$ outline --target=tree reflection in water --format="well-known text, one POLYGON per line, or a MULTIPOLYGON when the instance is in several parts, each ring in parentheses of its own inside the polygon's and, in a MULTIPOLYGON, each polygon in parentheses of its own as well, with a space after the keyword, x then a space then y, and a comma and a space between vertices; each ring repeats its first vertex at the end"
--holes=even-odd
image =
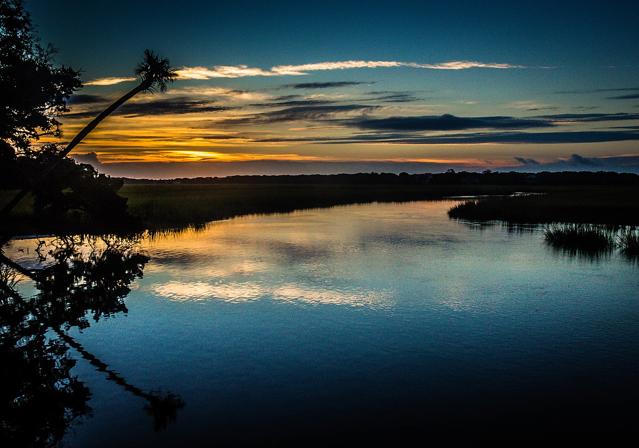
POLYGON ((36 269, 15 262, 0 250, 0 436, 4 446, 54 446, 59 444, 71 423, 78 418, 89 414, 91 410, 88 404, 91 392, 71 371, 76 362, 69 354, 69 348, 73 348, 92 365, 125 390, 146 401, 145 410, 153 417, 155 429, 162 429, 173 419, 183 403, 177 395, 169 393, 148 392, 132 384, 87 350, 67 333, 72 328, 87 329, 92 321, 127 312, 125 301, 133 281, 142 276, 148 257, 138 251, 139 238, 112 236, 61 236, 41 241, 36 250, 36 269), (38 292, 32 297, 24 297, 19 288, 21 281, 32 283, 38 292))

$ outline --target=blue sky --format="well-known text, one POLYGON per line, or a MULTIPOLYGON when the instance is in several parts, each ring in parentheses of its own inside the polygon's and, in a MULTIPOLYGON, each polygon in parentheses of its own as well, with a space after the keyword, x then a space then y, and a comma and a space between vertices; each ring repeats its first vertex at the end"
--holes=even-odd
MULTIPOLYGON (((182 75, 167 95, 136 99, 136 113, 113 118, 80 151, 95 153, 104 164, 146 163, 154 171, 158 162, 203 164, 215 175, 217 162, 235 163, 254 162, 354 163, 424 163, 492 167, 517 165, 515 157, 529 158, 545 164, 569 159, 573 153, 593 158, 639 156, 639 50, 639 5, 635 2, 442 2, 332 2, 291 2, 119 1, 101 2, 29 0, 27 4, 42 39, 59 47, 58 61, 83 70, 83 79, 88 82, 111 77, 129 77, 143 50, 149 47, 169 58, 182 75), (532 127, 524 120, 505 127, 485 119, 496 116, 547 121, 532 127), (484 121, 447 121, 447 115, 484 121), (417 126, 406 130, 405 122, 422 118, 417 126), (344 68, 344 61, 357 61, 356 68, 344 68), (151 138, 153 133, 167 137, 160 143, 151 138)), ((85 87, 65 125, 70 134, 104 104, 134 85, 133 81, 85 87)))

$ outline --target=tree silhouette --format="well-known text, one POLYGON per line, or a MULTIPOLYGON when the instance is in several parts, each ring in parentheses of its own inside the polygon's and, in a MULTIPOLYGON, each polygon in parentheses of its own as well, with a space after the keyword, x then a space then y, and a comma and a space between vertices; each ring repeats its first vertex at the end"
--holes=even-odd
POLYGON ((44 135, 60 136, 59 123, 55 117, 67 111, 67 100, 74 91, 81 87, 79 72, 65 66, 55 66, 52 60, 56 50, 50 46, 44 47, 40 46, 33 31, 29 15, 24 9, 21 0, 1 0, 0 5, 0 93, 0 152, 7 158, 9 152, 28 153, 31 149, 31 142, 44 135))
MULTIPOLYGON (((168 84, 176 78, 177 74, 172 70, 168 59, 160 57, 148 49, 144 51, 143 61, 136 67, 135 72, 139 80, 139 84, 114 102, 83 128, 67 145, 64 149, 59 152, 57 156, 39 175, 40 183, 49 176, 52 171, 56 169, 65 158, 81 141, 105 119, 127 101, 139 93, 144 92, 166 91, 168 84)), ((24 188, 18 193, 4 207, 1 214, 5 216, 30 192, 30 188, 24 188)))

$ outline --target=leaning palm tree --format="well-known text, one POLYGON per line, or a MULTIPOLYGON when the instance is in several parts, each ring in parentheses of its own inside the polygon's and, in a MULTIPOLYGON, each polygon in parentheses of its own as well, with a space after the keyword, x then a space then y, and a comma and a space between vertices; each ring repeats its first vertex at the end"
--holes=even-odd
MULTIPOLYGON (((136 67, 135 73, 139 80, 139 84, 117 100, 103 111, 80 131, 57 156, 56 160, 47 166, 40 175, 40 183, 51 172, 56 168, 61 161, 93 130, 107 117, 127 101, 139 93, 144 92, 165 92, 169 83, 173 82, 178 75, 171 67, 168 59, 160 57, 147 48, 144 52, 143 61, 136 67)), ((26 188, 18 193, 0 212, 0 216, 7 216, 10 211, 29 193, 30 189, 26 188)))
POLYGON ((169 83, 173 81, 177 76, 176 72, 171 69, 168 59, 159 57, 151 51, 147 49, 144 53, 144 60, 136 68, 135 73, 141 82, 138 85, 117 100, 102 112, 79 132, 59 155, 62 158, 69 154, 73 149, 78 144, 102 121, 127 101, 139 93, 144 92, 154 92, 156 91, 165 92, 169 83))

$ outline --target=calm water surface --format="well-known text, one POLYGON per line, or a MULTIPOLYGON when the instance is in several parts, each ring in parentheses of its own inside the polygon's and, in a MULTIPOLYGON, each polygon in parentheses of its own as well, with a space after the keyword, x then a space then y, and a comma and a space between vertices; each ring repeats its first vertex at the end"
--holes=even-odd
POLYGON ((141 389, 169 390, 180 395, 186 404, 166 431, 154 432, 150 417, 143 412, 143 401, 122 390, 81 358, 74 372, 91 387, 93 416, 73 426, 66 441, 69 446, 173 446, 206 445, 219 441, 284 440, 330 434, 386 434, 398 430, 458 434, 464 431, 630 429, 636 420, 639 391, 639 266, 614 254, 597 260, 572 257, 548 249, 539 230, 515 234, 499 226, 479 229, 446 218, 453 201, 358 205, 265 216, 250 216, 210 224, 205 230, 184 232, 147 239, 142 246, 151 259, 127 300, 128 313, 98 322, 85 331, 71 332, 84 346, 141 389))

